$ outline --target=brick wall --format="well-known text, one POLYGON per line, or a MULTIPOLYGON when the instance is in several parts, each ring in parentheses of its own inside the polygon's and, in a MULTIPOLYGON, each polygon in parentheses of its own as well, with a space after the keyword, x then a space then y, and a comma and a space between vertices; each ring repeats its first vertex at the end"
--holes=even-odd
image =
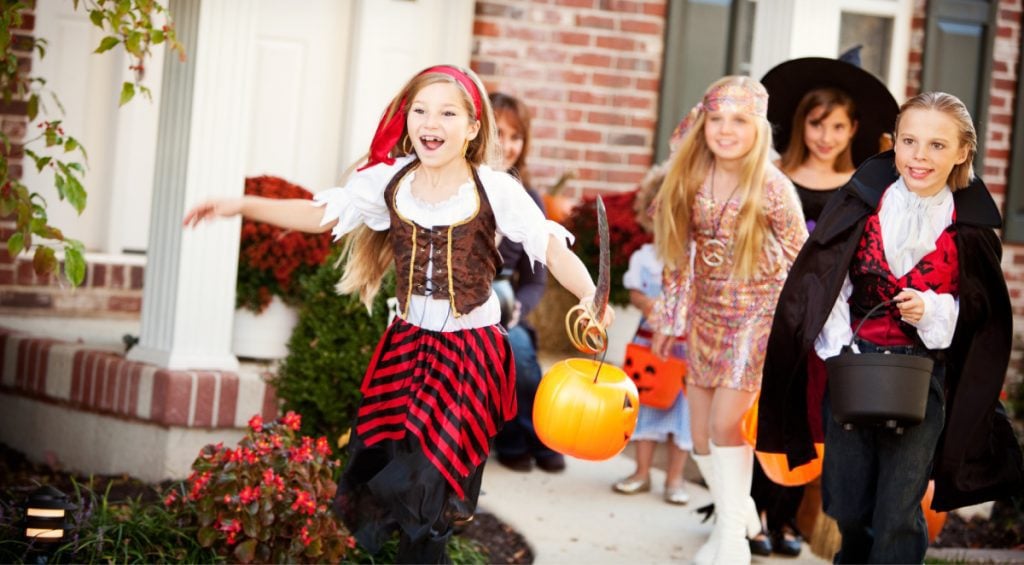
MULTIPOLYGON (((141 310, 142 292, 144 269, 139 260, 130 256, 112 256, 108 259, 87 257, 88 264, 85 278, 79 287, 73 289, 60 272, 51 275, 39 276, 34 272, 31 255, 21 255, 13 261, 4 250, 0 254, 0 315, 34 315, 112 317, 138 317, 141 310)), ((0 236, 5 242, 9 234, 4 227, 0 236)))
POLYGON ((927 0, 914 0, 913 12, 911 22, 911 31, 910 48, 908 58, 908 74, 906 84, 905 96, 909 98, 919 93, 921 86, 922 66, 926 26, 927 0))
POLYGON ((533 182, 539 190, 551 185, 566 169, 575 169, 579 177, 569 185, 575 197, 584 192, 632 190, 652 162, 666 9, 666 0, 481 0, 476 3, 472 68, 480 75, 489 91, 499 90, 521 98, 533 109, 532 144, 528 160, 533 182))
MULTIPOLYGON (((990 93, 989 121, 986 125, 986 152, 984 164, 984 180, 998 197, 1001 206, 1005 195, 1010 165, 1009 161, 1013 131, 1014 107, 1016 103, 1021 37, 1022 0, 1000 0, 999 5, 993 53, 993 70, 990 93)), ((1015 318, 1015 328, 1018 333, 1024 332, 1024 245, 1005 245, 1003 266, 1010 289, 1015 318)))
MULTIPOLYGON (((49 314, 65 316, 138 316, 141 306, 143 269, 133 258, 109 260, 91 258, 85 280, 80 288, 69 290, 69 284, 59 275, 37 277, 32 266, 32 255, 23 253, 14 259, 8 254, 5 245, 0 245, 0 314, 49 314)), ((8 154, 9 176, 20 180, 24 163, 23 144, 26 140, 28 122, 25 102, 15 101, 5 104, 0 101, 0 128, 11 144, 8 154)), ((13 38, 20 71, 26 74, 31 73, 32 53, 23 48, 29 44, 34 26, 34 13, 30 8, 23 12, 23 24, 13 38)), ((0 242, 6 242, 13 232, 14 222, 12 218, 0 218, 0 242)))
MULTIPOLYGON (((0 128, 10 144, 10 149, 6 150, 0 143, 0 151, 4 151, 8 160, 8 175, 14 179, 21 179, 24 156, 23 150, 28 122, 25 101, 13 100, 7 103, 0 101, 0 128)), ((23 13, 23 24, 19 32, 14 34, 13 43, 14 47, 13 51, 18 58, 19 71, 27 75, 31 71, 32 53, 20 48, 29 39, 34 28, 34 15, 29 9, 23 13)), ((0 245, 0 303, 7 289, 17 278, 17 265, 8 254, 6 245, 0 245)), ((14 224, 13 217, 0 218, 0 242, 6 243, 13 230, 14 224)), ((27 264, 31 269, 31 260, 27 264)))

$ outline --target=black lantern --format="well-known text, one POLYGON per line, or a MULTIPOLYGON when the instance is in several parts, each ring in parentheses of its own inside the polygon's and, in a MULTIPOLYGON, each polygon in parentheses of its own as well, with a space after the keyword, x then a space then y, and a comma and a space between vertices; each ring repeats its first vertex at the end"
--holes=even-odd
POLYGON ((67 527, 67 511, 73 508, 66 495, 54 487, 47 485, 37 489, 30 494, 25 504, 24 534, 26 541, 33 545, 44 544, 48 547, 54 547, 64 540, 67 527))

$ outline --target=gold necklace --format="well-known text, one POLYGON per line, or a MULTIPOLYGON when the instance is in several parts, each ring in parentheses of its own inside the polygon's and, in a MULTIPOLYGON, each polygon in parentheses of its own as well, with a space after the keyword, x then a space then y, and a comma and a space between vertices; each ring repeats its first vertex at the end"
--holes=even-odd
MULTIPOLYGON (((716 219, 712 236, 703 244, 701 252, 701 259, 707 265, 713 267, 717 267, 723 264, 727 250, 726 243, 718 238, 722 220, 730 202, 738 189, 738 182, 723 203, 722 207, 716 219)), ((713 162, 711 172, 710 195, 713 206, 715 203, 714 189, 715 175, 715 167, 713 162)))

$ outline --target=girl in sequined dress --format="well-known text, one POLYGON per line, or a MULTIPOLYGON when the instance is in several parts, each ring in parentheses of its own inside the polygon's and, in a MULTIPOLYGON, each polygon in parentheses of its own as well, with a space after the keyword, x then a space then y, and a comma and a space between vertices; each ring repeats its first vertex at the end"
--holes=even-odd
POLYGON ((718 516, 710 538, 695 556, 696 563, 749 563, 750 551, 746 537, 760 533, 760 522, 750 495, 753 451, 742 438, 741 421, 759 391, 766 344, 778 295, 790 266, 808 234, 794 185, 770 162, 771 130, 766 118, 767 94, 762 85, 747 77, 726 77, 713 83, 673 135, 677 146, 665 181, 658 193, 655 220, 655 244, 665 265, 663 294, 654 307, 652 323, 657 329, 651 349, 666 356, 676 336, 686 335, 688 346, 687 386, 695 459, 709 487, 718 516))

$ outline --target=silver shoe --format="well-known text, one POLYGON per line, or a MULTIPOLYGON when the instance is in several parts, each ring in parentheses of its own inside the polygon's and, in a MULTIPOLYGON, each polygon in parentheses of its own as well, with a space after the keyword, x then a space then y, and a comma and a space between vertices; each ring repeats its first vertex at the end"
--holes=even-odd
POLYGON ((612 489, 616 492, 623 494, 635 494, 645 492, 649 492, 651 489, 651 484, 650 479, 640 479, 629 477, 614 484, 612 489))
POLYGON ((690 496, 682 485, 671 487, 666 486, 664 493, 664 500, 670 504, 683 505, 687 504, 690 500, 690 496))

